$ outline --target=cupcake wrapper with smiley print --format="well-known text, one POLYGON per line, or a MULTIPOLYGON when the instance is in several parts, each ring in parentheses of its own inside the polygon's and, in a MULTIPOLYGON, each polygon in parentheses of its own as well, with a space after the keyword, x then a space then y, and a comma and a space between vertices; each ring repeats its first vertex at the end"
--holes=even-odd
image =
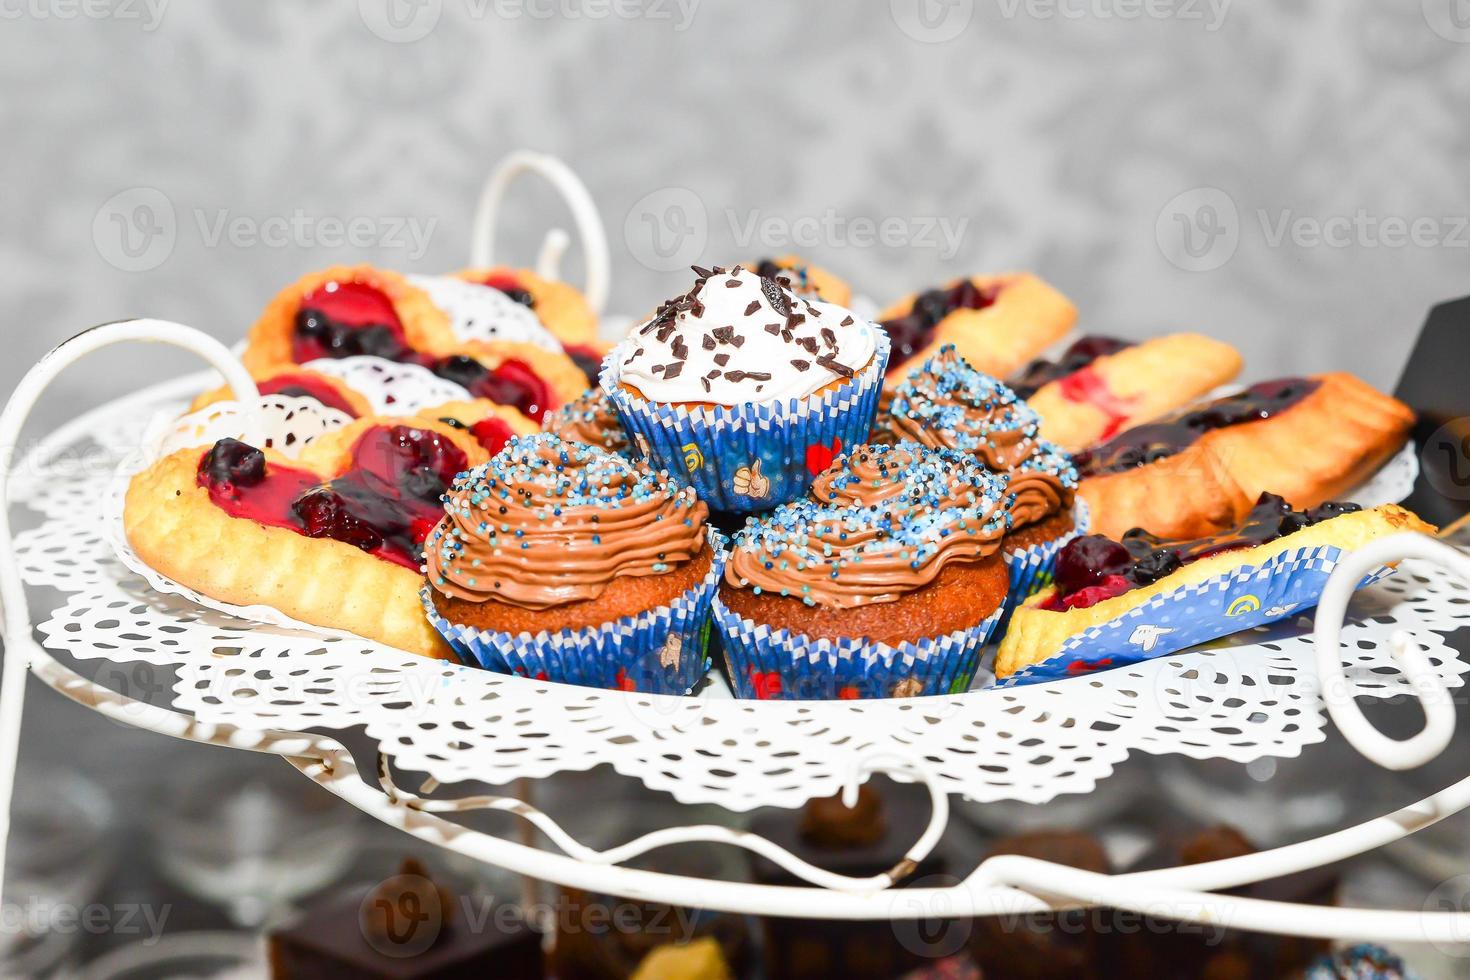
POLYGON ((835 640, 817 639, 760 624, 734 613, 716 597, 713 602, 713 616, 737 698, 767 700, 823 700, 944 695, 968 691, 977 669, 981 650, 1001 618, 1002 608, 971 628, 943 636, 918 639, 895 647, 858 638, 835 640))
POLYGON ((710 605, 727 556, 722 538, 711 529, 710 540, 714 555, 709 573, 694 587, 667 605, 595 627, 540 634, 498 632, 450 623, 437 611, 426 587, 423 596, 426 614, 464 665, 541 680, 599 688, 657 694, 682 695, 690 694, 709 670, 708 638, 710 605))
POLYGON ((709 407, 695 410, 650 402, 621 387, 614 356, 605 360, 600 381, 638 450, 654 464, 689 484, 713 510, 742 513, 764 511, 804 495, 814 479, 844 449, 867 441, 877 409, 889 352, 888 338, 878 331, 876 351, 867 366, 847 383, 817 396, 778 402, 709 407))

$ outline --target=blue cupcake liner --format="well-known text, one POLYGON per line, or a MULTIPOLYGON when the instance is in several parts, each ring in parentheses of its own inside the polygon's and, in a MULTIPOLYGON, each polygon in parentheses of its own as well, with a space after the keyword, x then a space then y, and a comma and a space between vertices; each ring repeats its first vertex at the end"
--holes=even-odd
MULTIPOLYGON (((1196 583, 1169 590, 1113 619, 1075 634, 1051 658, 1024 668, 997 682, 997 686, 1010 687, 1065 678, 1146 661, 1261 625, 1284 619, 1316 605, 1326 582, 1345 552, 1333 545, 1285 551, 1257 565, 1243 566, 1196 583)), ((1393 571, 1385 566, 1365 576, 1357 588, 1373 583, 1393 571)))
POLYGON ((1074 538, 1090 532, 1090 510, 1085 502, 1079 496, 1075 501, 1073 513, 1074 529, 1053 541, 1005 552, 1003 556, 1006 563, 1010 578, 1003 620, 996 632, 996 639, 1003 635, 1012 611, 1026 599, 1052 584, 1057 556, 1062 548, 1074 538))
POLYGON ((533 634, 491 631, 450 623, 436 610, 427 584, 420 594, 430 621, 464 665, 547 681, 614 690, 677 695, 689 694, 709 670, 709 608, 727 556, 722 536, 710 528, 709 536, 713 552, 710 572, 695 586, 667 605, 596 627, 533 634))
POLYGON ((999 608, 978 625, 943 636, 918 639, 895 646, 855 639, 815 639, 783 629, 773 629, 738 615, 723 604, 717 594, 712 603, 714 621, 737 697, 764 700, 808 700, 940 695, 968 691, 979 663, 980 652, 1002 615, 999 608))
POLYGON ((849 382, 821 395, 781 402, 750 403, 693 410, 649 402, 620 387, 617 349, 605 359, 599 381, 635 445, 653 464, 694 488, 702 500, 715 510, 742 513, 768 510, 803 495, 821 471, 846 448, 866 442, 876 415, 890 348, 885 332, 876 330, 877 345, 870 363, 849 382), (759 466, 753 494, 750 475, 759 466))

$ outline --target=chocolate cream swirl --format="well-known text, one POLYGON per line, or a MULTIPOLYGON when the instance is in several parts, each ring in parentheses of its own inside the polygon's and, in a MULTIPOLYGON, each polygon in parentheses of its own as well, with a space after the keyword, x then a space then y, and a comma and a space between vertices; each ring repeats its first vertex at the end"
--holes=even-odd
POLYGON ((598 389, 593 389, 576 399, 548 413, 543 420, 543 430, 557 435, 562 439, 594 446, 618 454, 627 454, 630 446, 627 434, 605 393, 598 389))
POLYGON ((595 447, 567 442, 550 433, 513 438, 491 462, 459 477, 448 495, 445 515, 426 542, 427 575, 431 585, 445 595, 476 602, 495 600, 530 609, 543 609, 598 597, 616 577, 659 575, 700 554, 705 545, 708 508, 692 491, 673 482, 666 474, 595 447))
POLYGON ((930 583, 951 563, 975 561, 998 552, 1005 529, 1005 481, 983 471, 969 458, 947 458, 911 444, 886 451, 888 463, 908 455, 911 464, 903 468, 878 463, 880 447, 864 447, 844 457, 818 479, 816 496, 783 505, 762 520, 750 522, 738 536, 724 575, 730 586, 798 598, 809 605, 843 609, 895 600, 930 583), (942 471, 951 466, 968 471, 956 481, 942 471))
POLYGON ((972 367, 948 344, 897 387, 890 410, 889 425, 897 437, 971 454, 991 470, 1009 475, 1012 495, 1011 520, 1015 528, 1035 523, 1072 506, 1079 477, 1069 457, 1056 446, 1040 438, 1040 417, 1006 385, 972 367))

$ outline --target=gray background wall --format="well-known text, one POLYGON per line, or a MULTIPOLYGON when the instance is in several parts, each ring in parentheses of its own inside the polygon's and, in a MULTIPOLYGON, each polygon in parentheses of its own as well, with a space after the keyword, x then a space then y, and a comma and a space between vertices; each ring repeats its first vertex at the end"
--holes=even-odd
MULTIPOLYGON (((1252 375, 1341 367, 1391 384, 1429 303, 1470 289, 1465 110, 1470 86, 1470 37, 1450 0, 1235 0, 895 0, 868 4, 638 0, 356 0, 312 4, 117 0, 15 0, 0 9, 0 76, 4 77, 0 268, 7 305, 0 382, 6 389, 48 346, 91 323, 140 313, 174 318, 235 339, 278 287, 315 266, 363 259, 422 272, 463 264, 475 192, 489 166, 523 145, 561 155, 585 177, 602 209, 614 249, 614 311, 641 311, 684 283, 661 256, 719 263, 766 252, 817 224, 808 252, 881 301, 965 271, 1034 267, 1077 299, 1086 327, 1133 335, 1190 327, 1232 338, 1245 350, 1252 375), (322 243, 352 220, 366 229, 366 244, 322 243), (951 250, 925 231, 935 218, 964 231, 951 250), (895 218, 886 242, 864 244, 861 223, 895 218), (410 217, 429 233, 420 245, 393 230, 410 217), (285 218, 298 220, 282 239, 251 241, 285 218)), ((131 351, 77 369, 68 379, 70 397, 86 404, 185 363, 131 351)), ((507 254, 526 262, 557 213, 553 197, 527 184, 514 192, 507 254)), ((62 397, 47 404, 51 419, 72 407, 62 397)))

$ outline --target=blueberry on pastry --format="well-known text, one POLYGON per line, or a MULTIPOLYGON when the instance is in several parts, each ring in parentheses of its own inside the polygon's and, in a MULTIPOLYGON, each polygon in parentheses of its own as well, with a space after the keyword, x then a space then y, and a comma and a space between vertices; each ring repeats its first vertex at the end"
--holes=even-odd
POLYGON ((851 306, 852 293, 850 286, 844 281, 825 269, 805 262, 797 256, 788 254, 772 258, 763 259, 747 266, 760 276, 784 282, 791 291, 807 299, 818 299, 844 307, 851 306))
POLYGON ((1234 378, 1241 368, 1241 357, 1230 345, 1196 334, 1182 333, 1135 343, 1088 335, 1075 342, 1056 360, 1036 360, 1012 384, 1040 417, 1042 435, 1072 453, 1193 402, 1234 378))
POLYGON ((125 497, 124 521, 127 539, 144 563, 187 587, 229 604, 270 606, 301 622, 349 631, 413 653, 444 657, 445 647, 423 616, 419 596, 424 541, 442 514, 440 499, 458 473, 485 461, 490 455, 462 428, 425 420, 369 417, 316 438, 295 460, 227 438, 211 446, 181 450, 160 460, 133 478, 125 497))
POLYGON ((513 406, 539 421, 546 411, 582 393, 588 380, 547 333, 540 344, 529 339, 488 340, 465 333, 467 323, 481 322, 465 314, 458 301, 444 298, 443 283, 460 283, 453 279, 407 278, 387 270, 360 266, 337 267, 304 276, 276 296, 252 328, 242 360, 254 374, 324 358, 374 356, 396 362, 416 364, 465 387, 474 396, 513 406))
POLYGON ((1294 614, 1315 604, 1337 558, 1382 536, 1409 531, 1433 533, 1435 528, 1394 504, 1365 510, 1353 504, 1324 503, 1307 510, 1295 510, 1279 495, 1263 494, 1241 523, 1226 531, 1194 539, 1169 539, 1135 528, 1117 540, 1098 534, 1080 536, 1063 547, 1056 564, 1054 585, 1038 593, 1016 610, 997 655, 995 674, 1002 680, 1024 669, 1034 678, 1065 676, 1156 657, 1294 614))
POLYGON ((1347 373, 1333 373, 1309 378, 1284 378, 1255 384, 1237 394, 1205 403, 1123 432, 1111 440, 1074 456, 1083 481, 1078 493, 1090 504, 1095 531, 1115 536, 1137 525, 1171 538, 1227 526, 1262 492, 1279 493, 1294 506, 1309 507, 1340 497, 1367 478, 1405 443, 1414 418, 1411 409, 1347 373))
POLYGON ((1075 307, 1058 291, 1034 275, 1021 273, 967 278, 905 298, 882 312, 878 318, 893 343, 888 372, 890 384, 898 384, 911 368, 947 344, 953 344, 968 362, 986 374, 1001 377, 1010 376, 1071 330, 1077 315, 1075 307))

